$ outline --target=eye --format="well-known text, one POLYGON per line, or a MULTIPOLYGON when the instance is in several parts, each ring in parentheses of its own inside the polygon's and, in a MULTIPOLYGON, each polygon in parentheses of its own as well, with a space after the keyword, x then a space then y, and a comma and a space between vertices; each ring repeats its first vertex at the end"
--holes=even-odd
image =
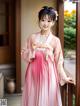
POLYGON ((51 20, 48 20, 48 22, 51 22, 51 20))
POLYGON ((43 18, 41 21, 45 21, 43 18))

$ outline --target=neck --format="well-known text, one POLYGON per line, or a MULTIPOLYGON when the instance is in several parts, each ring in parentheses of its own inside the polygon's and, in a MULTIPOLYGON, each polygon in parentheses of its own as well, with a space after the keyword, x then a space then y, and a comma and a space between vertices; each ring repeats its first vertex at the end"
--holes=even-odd
POLYGON ((45 36, 43 35, 48 36, 49 35, 51 31, 45 31, 41 30, 41 35, 42 35, 45 36))

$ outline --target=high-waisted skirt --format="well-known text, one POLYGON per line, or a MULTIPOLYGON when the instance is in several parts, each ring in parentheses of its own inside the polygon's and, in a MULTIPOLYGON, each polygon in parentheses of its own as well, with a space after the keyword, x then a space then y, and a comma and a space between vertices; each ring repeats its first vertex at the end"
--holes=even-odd
POLYGON ((48 57, 46 60, 45 52, 44 54, 42 51, 36 51, 35 58, 33 59, 32 60, 28 65, 27 70, 26 68, 25 80, 23 88, 22 97, 22 106, 62 106, 61 96, 60 91, 58 80, 57 71, 55 65, 56 64, 52 62, 49 56, 48 57))

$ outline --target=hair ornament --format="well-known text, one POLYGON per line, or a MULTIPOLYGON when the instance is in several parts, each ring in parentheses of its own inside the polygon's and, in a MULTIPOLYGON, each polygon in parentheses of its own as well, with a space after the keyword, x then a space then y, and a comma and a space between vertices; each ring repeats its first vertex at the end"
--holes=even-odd
POLYGON ((56 11, 54 11, 56 15, 56 20, 55 18, 56 22, 58 18, 58 12, 56 11))

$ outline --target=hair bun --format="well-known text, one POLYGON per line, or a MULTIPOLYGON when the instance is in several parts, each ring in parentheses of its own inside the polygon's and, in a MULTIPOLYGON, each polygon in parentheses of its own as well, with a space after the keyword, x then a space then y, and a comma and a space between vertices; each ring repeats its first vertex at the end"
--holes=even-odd
POLYGON ((53 7, 49 7, 50 10, 55 10, 53 7))
POLYGON ((41 8, 45 9, 49 9, 49 7, 48 6, 44 6, 41 8))

